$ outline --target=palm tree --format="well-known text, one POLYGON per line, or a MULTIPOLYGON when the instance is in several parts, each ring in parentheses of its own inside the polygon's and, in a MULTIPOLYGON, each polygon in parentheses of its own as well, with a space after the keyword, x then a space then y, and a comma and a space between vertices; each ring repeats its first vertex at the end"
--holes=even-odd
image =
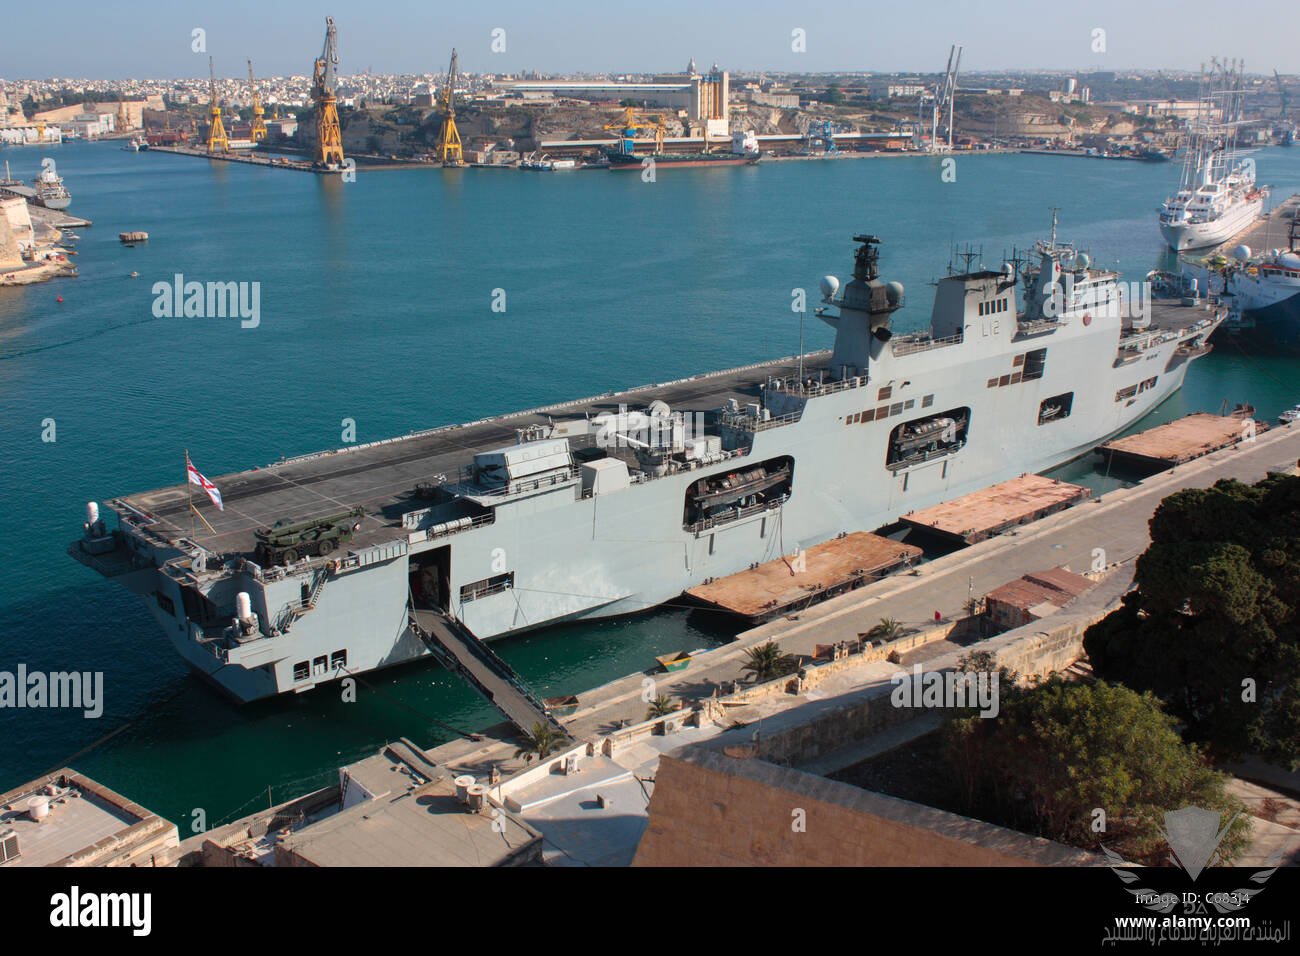
POLYGON ((544 722, 538 722, 533 725, 530 733, 525 734, 520 745, 515 752, 515 758, 523 757, 527 765, 535 756, 541 761, 558 749, 568 738, 544 722))
POLYGON ((774 642, 770 642, 746 649, 747 660, 741 670, 751 674, 757 683, 792 673, 798 665, 792 655, 783 654, 779 646, 774 642))
POLYGON ((904 629, 900 622, 893 618, 882 618, 879 623, 871 628, 866 635, 869 640, 880 641, 887 643, 896 639, 904 634, 904 629))
POLYGON ((651 720, 665 716, 677 710, 678 706, 674 700, 665 694, 660 694, 651 702, 646 714, 646 720, 651 720))

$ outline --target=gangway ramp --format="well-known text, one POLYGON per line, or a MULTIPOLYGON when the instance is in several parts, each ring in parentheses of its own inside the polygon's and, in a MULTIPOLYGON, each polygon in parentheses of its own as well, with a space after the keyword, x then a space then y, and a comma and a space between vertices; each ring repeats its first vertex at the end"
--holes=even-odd
POLYGON ((508 664, 456 621, 441 611, 415 608, 410 613, 413 629, 442 663, 462 677, 525 734, 531 735, 536 724, 541 723, 569 737, 564 728, 546 709, 508 664))

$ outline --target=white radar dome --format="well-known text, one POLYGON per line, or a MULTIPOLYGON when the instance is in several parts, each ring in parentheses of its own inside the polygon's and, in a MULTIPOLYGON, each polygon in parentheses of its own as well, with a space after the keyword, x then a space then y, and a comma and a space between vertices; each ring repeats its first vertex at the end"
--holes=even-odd
POLYGON ((1233 257, 1238 260, 1244 261, 1250 258, 1253 252, 1247 244, 1240 244, 1233 250, 1233 257))
POLYGON ((834 296, 838 291, 840 287, 840 282, 837 277, 830 275, 826 275, 820 281, 820 288, 824 297, 829 298, 834 296))
POLYGON ((904 287, 902 283, 896 281, 886 282, 886 292, 888 301, 892 305, 897 305, 902 301, 904 293, 904 287))

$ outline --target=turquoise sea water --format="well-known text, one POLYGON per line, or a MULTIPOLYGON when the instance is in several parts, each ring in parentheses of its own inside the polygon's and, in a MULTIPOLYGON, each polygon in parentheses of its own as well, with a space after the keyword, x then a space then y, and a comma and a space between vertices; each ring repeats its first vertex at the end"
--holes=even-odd
MULTIPOLYGON (((360 441, 796 353, 800 325, 790 309, 792 288, 815 292, 822 274, 849 275, 855 232, 884 236, 882 270, 908 288, 896 328, 923 327, 953 243, 975 246, 990 267, 1047 232, 1052 205, 1060 208, 1061 233, 1136 280, 1165 261, 1153 211, 1178 176, 1172 165, 1013 155, 958 157, 956 183, 942 183, 939 160, 920 157, 781 163, 718 170, 661 170, 656 183, 596 171, 536 175, 468 170, 359 171, 355 182, 158 154, 135 154, 101 143, 3 151, 17 177, 32 178, 43 155, 53 155, 75 198, 70 211, 95 221, 77 245, 81 277, 0 294, 0 669, 103 670, 107 712, 97 721, 59 712, 0 710, 0 791, 66 761, 182 824, 200 806, 211 825, 261 804, 329 782, 338 767, 401 735, 425 744, 448 738, 438 721, 475 730, 498 720, 470 690, 435 666, 416 665, 371 675, 358 703, 344 705, 333 688, 237 710, 189 675, 135 598, 67 558, 64 547, 79 533, 84 501, 183 481, 183 449, 211 476, 341 444, 341 419, 354 418, 360 441), (155 318, 151 286, 178 274, 187 280, 260 282, 260 326, 242 329, 237 319, 155 318), (118 231, 148 230, 148 244, 121 247, 118 231), (57 441, 41 441, 44 419, 56 421, 57 441)), ((717 643, 731 632, 699 614, 669 608, 624 621, 554 628, 497 644, 502 654, 544 695, 577 692, 648 666, 656 654, 717 643)), ((1143 424, 1248 399, 1268 418, 1300 400, 1296 360, 1250 357, 1223 348, 1192 367, 1185 389, 1143 424)), ((1300 149, 1256 152, 1260 177, 1281 197, 1300 190, 1300 149)), ((1059 473, 1103 489, 1116 483, 1081 460, 1059 473)), ((829 346, 831 330, 812 318, 805 327, 809 349, 829 346)))

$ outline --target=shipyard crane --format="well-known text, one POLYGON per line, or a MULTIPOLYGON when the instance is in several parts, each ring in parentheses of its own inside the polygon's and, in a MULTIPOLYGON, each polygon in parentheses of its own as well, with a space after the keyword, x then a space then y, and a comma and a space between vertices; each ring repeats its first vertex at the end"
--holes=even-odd
POLYGON ((332 17, 327 17, 325 41, 321 56, 315 60, 313 73, 312 97, 316 110, 317 148, 314 161, 317 166, 332 169, 338 169, 344 162, 335 88, 337 61, 337 31, 332 17))
POLYGON ((213 59, 210 56, 210 122, 207 143, 207 150, 209 154, 219 151, 223 153, 229 152, 229 142, 221 116, 221 110, 218 100, 213 59))
POLYGON ((642 113, 632 106, 628 106, 624 108, 622 121, 602 125, 602 130, 617 132, 619 136, 619 151, 626 155, 634 155, 634 142, 636 134, 649 129, 654 131, 655 154, 662 153, 664 144, 665 128, 661 115, 642 113))
POLYGON ((437 153, 444 167, 458 167, 463 165, 462 145, 455 119, 455 87, 458 59, 456 51, 453 47, 447 79, 442 98, 443 121, 436 148, 437 153))
POLYGON ((264 117, 264 111, 255 82, 252 62, 250 58, 247 62, 252 101, 252 118, 250 136, 254 143, 259 142, 267 137, 267 129, 264 117))
POLYGON ((932 108, 931 151, 939 150, 938 137, 940 112, 945 114, 944 124, 946 135, 946 149, 951 152, 953 136, 955 98, 957 90, 957 79, 962 47, 954 45, 951 48, 942 90, 936 99, 932 108))

